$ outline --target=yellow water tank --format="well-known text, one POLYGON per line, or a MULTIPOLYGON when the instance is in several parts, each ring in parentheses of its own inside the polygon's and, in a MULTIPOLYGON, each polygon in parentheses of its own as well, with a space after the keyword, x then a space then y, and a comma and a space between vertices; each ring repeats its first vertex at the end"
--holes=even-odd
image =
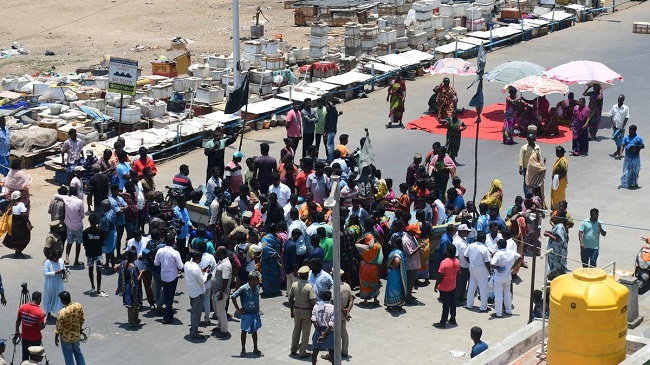
POLYGON ((626 358, 626 349, 628 290, 603 270, 595 268, 579 268, 572 273, 557 277, 551 284, 550 312, 548 330, 547 362, 551 365, 601 365, 618 364, 626 358))

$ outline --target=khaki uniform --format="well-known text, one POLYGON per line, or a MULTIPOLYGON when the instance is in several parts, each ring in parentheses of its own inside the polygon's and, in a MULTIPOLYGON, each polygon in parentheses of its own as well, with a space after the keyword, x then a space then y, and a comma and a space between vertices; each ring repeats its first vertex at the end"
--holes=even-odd
POLYGON ((341 296, 341 307, 342 312, 341 317, 341 329, 342 345, 342 349, 341 353, 348 356, 349 344, 349 337, 346 326, 347 322, 347 318, 343 312, 344 309, 348 307, 350 297, 354 297, 352 293, 351 287, 346 282, 341 282, 340 286, 341 296))
POLYGON ((301 279, 297 282, 293 283, 289 295, 294 297, 294 326, 292 336, 291 353, 295 353, 299 349, 299 355, 305 355, 306 353, 311 327, 312 302, 316 299, 315 291, 312 285, 307 282, 307 280, 301 279))

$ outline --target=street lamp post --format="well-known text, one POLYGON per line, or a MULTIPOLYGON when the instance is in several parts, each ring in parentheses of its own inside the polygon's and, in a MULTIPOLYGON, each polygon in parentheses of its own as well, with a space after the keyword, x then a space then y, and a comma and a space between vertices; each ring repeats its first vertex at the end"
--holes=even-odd
POLYGON ((240 82, 240 72, 239 68, 240 56, 240 39, 239 12, 239 0, 233 0, 232 8, 233 14, 233 73, 234 77, 233 82, 234 89, 238 87, 240 82))
POLYGON ((331 189, 330 196, 325 200, 324 204, 325 208, 332 210, 332 220, 333 232, 332 236, 333 242, 333 270, 332 274, 334 285, 332 292, 334 311, 334 354, 333 365, 341 365, 341 352, 342 348, 341 337, 341 299, 340 286, 341 282, 340 267, 340 189, 340 176, 333 175, 331 178, 331 189))

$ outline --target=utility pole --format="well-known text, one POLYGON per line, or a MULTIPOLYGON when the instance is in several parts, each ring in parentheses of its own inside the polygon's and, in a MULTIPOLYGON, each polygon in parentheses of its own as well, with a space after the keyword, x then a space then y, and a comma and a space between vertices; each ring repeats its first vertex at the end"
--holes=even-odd
POLYGON ((233 12, 233 73, 234 77, 233 84, 234 88, 238 88, 240 81, 240 72, 239 68, 240 56, 240 39, 239 12, 239 0, 233 0, 232 8, 233 12))
POLYGON ((333 232, 332 236, 333 242, 333 270, 332 274, 334 285, 332 293, 334 309, 334 354, 333 365, 341 365, 341 353, 342 349, 341 336, 341 297, 340 286, 341 282, 340 267, 340 180, 340 176, 333 175, 331 178, 331 189, 330 196, 325 200, 324 204, 325 208, 332 210, 332 220, 333 232))

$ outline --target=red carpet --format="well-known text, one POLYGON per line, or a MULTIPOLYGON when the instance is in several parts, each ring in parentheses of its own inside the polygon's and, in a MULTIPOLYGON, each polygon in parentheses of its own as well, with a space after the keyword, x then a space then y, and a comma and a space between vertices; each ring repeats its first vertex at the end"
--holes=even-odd
MULTIPOLYGON (((502 141, 502 131, 505 105, 502 103, 498 103, 485 106, 482 113, 481 124, 479 135, 479 139, 502 141)), ((436 116, 430 115, 426 115, 407 123, 406 128, 421 130, 436 134, 445 135, 447 130, 445 126, 439 126, 436 116)), ((572 137, 568 127, 559 125, 559 134, 554 136, 538 136, 537 141, 540 142, 554 144, 561 144, 571 141, 572 137)), ((477 114, 475 110, 467 110, 459 117, 464 121, 468 128, 462 134, 463 137, 472 138, 476 137, 476 118, 477 114)), ((519 139, 524 137, 516 136, 519 139)))

